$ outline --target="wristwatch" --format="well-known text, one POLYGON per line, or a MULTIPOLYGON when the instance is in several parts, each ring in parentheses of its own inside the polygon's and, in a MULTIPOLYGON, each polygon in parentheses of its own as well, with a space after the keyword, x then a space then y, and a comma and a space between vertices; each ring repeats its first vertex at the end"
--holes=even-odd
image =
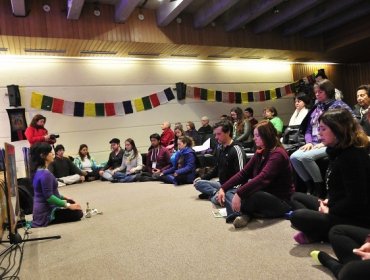
POLYGON ((69 208, 71 204, 67 202, 65 206, 65 208, 69 208))

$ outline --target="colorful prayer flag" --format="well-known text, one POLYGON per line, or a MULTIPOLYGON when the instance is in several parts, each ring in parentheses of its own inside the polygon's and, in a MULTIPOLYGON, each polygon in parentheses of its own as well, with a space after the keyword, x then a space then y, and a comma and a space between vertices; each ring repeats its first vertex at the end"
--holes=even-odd
POLYGON ((32 92, 31 101, 31 107, 37 109, 41 109, 41 107, 43 96, 42 94, 36 92, 32 92))
POLYGON ((52 112, 57 113, 63 113, 64 100, 56 98, 54 98, 52 108, 52 112))
POLYGON ((93 117, 95 117, 96 116, 95 103, 90 103, 86 102, 85 104, 84 102, 84 116, 93 117))
POLYGON ((104 104, 105 110, 106 117, 107 116, 114 116, 116 115, 115 110, 114 103, 106 103, 104 104))
POLYGON ((79 117, 83 117, 84 115, 84 102, 75 102, 74 112, 73 115, 79 117))
POLYGON ((142 98, 136 98, 138 99, 134 99, 134 105, 137 112, 143 111, 144 110, 144 106, 142 98))
POLYGON ((48 96, 46 96, 44 95, 42 99, 41 109, 43 109, 41 110, 51 111, 53 100, 53 98, 48 96))

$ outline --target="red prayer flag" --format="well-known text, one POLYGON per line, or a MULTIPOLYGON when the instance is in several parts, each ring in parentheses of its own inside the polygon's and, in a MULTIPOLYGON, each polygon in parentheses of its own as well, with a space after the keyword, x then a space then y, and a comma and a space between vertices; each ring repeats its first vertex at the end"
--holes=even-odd
POLYGON ((106 116, 115 116, 116 114, 115 110, 114 103, 104 103, 105 108, 105 112, 106 116))
POLYGON ((160 104, 159 97, 158 99, 157 93, 153 93, 155 94, 151 94, 149 97, 152 104, 153 108, 159 106, 160 104))
POLYGON ((259 91, 259 97, 260 97, 259 101, 265 101, 266 100, 265 95, 265 91, 259 91))
POLYGON ((229 92, 229 103, 235 103, 235 92, 229 92))
POLYGON ((290 85, 287 85, 285 86, 286 94, 292 94, 292 91, 290 85))
POLYGON ((201 96, 201 89, 197 87, 194 87, 194 99, 196 99, 200 100, 201 96))
POLYGON ((61 113, 61 114, 63 113, 64 101, 64 100, 56 98, 53 98, 52 111, 52 112, 57 113, 61 113))

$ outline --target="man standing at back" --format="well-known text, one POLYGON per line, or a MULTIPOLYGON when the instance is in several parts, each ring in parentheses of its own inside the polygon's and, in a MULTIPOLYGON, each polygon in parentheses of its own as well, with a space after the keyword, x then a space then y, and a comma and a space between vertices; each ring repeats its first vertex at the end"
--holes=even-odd
POLYGON ((162 130, 162 132, 160 142, 163 147, 166 147, 174 141, 175 136, 173 130, 172 131, 170 122, 166 121, 165 120, 161 126, 162 130))
MULTIPOLYGON (((194 187, 201 192, 198 198, 205 199, 210 199, 214 204, 218 204, 217 198, 217 194, 220 188, 220 186, 241 170, 242 170, 246 162, 246 155, 241 146, 232 140, 232 133, 233 127, 230 121, 220 121, 214 125, 213 130, 216 139, 220 146, 216 149, 215 156, 215 167, 208 173, 194 180, 194 187), (218 178, 218 181, 211 181, 212 178, 218 178)), ((231 206, 232 199, 236 191, 236 188, 232 188, 226 194, 225 204, 228 217, 227 222, 232 222, 232 218, 235 216, 231 206)))

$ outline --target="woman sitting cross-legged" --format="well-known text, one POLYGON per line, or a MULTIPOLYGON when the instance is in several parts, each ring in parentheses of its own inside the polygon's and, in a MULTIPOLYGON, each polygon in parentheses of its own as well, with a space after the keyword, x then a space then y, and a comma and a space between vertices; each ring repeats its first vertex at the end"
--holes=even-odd
POLYGON ((192 148, 193 143, 191 138, 186 136, 180 136, 178 140, 178 151, 175 156, 173 165, 171 162, 171 167, 163 170, 160 174, 159 180, 168 183, 176 185, 189 184, 193 182, 195 178, 196 160, 195 153, 192 148))
POLYGON ((292 204, 296 210, 290 215, 291 225, 299 231, 293 238, 300 244, 327 240, 329 231, 334 225, 341 224, 346 224, 366 227, 370 227, 370 159, 365 147, 368 147, 368 139, 364 132, 348 110, 344 109, 333 109, 323 114, 319 119, 319 132, 322 143, 328 147, 326 151, 330 160, 328 169, 326 175, 326 185, 328 196, 324 201, 320 198, 302 193, 295 193, 292 197, 292 204))
POLYGON ((81 144, 79 148, 78 155, 78 156, 74 158, 74 164, 81 170, 87 173, 85 177, 86 181, 91 181, 96 180, 100 178, 99 171, 102 166, 98 164, 97 163, 94 159, 94 158, 90 156, 88 149, 88 146, 85 144, 81 144))
POLYGON ((143 168, 142 157, 138 151, 135 144, 134 140, 130 138, 125 140, 125 147, 123 156, 121 166, 117 168, 112 171, 113 177, 112 183, 116 183, 135 182, 137 174, 141 172, 143 168))
POLYGON ((231 207, 236 214, 233 222, 235 229, 246 226, 251 217, 273 218, 282 217, 291 209, 290 202, 291 195, 294 191, 294 187, 292 181, 292 169, 288 155, 277 137, 277 132, 271 122, 265 120, 258 123, 254 130, 254 139, 257 149, 255 154, 244 167, 243 169, 232 177, 222 185, 219 191, 217 199, 220 204, 224 206, 225 200, 225 192, 232 188, 235 188, 235 194, 233 198, 231 207))
POLYGON ((352 112, 349 106, 340 100, 335 100, 335 85, 330 81, 326 79, 314 85, 316 99, 316 103, 303 120, 301 124, 300 129, 304 136, 306 144, 296 151, 291 156, 291 160, 294 170, 307 186, 309 192, 320 197, 324 197, 325 195, 324 181, 321 174, 320 169, 316 162, 316 160, 327 157, 326 148, 319 136, 319 117, 325 112, 333 109, 344 108, 352 112))
POLYGON ((38 142, 31 146, 30 152, 31 160, 31 169, 34 191, 34 197, 33 216, 32 227, 42 227, 51 224, 78 221, 83 217, 83 213, 81 209, 81 206, 72 199, 58 193, 58 184, 56 179, 52 173, 47 168, 49 164, 53 161, 54 156, 52 152, 52 147, 47 142, 38 142))
POLYGON ((338 280, 368 280, 370 277, 370 229, 348 225, 336 225, 329 231, 329 240, 338 259, 334 258, 322 251, 312 251, 311 254, 312 257, 331 271, 338 280))

